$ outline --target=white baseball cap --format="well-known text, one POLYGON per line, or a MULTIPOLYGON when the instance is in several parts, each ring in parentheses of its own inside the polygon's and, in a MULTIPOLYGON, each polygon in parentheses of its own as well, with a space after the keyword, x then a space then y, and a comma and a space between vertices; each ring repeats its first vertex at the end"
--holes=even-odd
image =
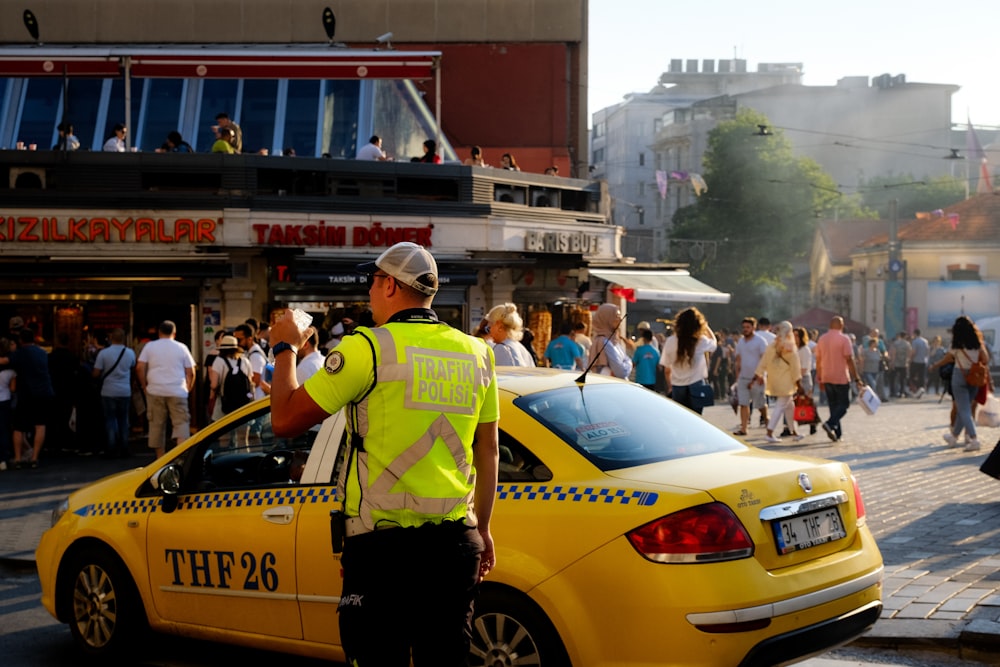
POLYGON ((374 261, 360 264, 356 267, 359 273, 370 275, 379 269, 391 276, 396 280, 428 296, 434 296, 438 289, 438 269, 433 256, 422 246, 409 242, 401 242, 392 246, 384 252, 374 261))

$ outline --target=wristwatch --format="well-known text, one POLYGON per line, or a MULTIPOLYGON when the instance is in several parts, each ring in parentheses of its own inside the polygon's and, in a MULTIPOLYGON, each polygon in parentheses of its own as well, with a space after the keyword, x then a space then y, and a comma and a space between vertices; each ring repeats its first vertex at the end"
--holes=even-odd
POLYGON ((286 351, 291 351, 296 354, 298 350, 295 346, 289 343, 283 341, 276 344, 271 348, 274 358, 278 358, 278 355, 286 351))

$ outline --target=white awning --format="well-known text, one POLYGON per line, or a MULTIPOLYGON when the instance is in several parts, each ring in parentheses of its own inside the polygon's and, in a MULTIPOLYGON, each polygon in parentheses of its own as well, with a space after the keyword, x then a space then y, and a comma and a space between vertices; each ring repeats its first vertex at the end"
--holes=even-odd
POLYGON ((661 271, 628 270, 598 268, 588 270, 591 275, 621 286, 624 296, 630 300, 646 300, 703 303, 729 303, 732 295, 720 291, 694 278, 685 270, 661 271))

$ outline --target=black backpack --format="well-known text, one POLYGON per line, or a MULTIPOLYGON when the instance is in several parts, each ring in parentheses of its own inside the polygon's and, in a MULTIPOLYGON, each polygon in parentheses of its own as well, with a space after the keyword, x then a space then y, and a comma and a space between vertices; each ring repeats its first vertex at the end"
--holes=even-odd
POLYGON ((240 360, 236 360, 235 368, 224 358, 228 371, 222 381, 220 398, 222 413, 227 414, 247 404, 253 400, 253 390, 251 379, 246 373, 242 372, 240 360))

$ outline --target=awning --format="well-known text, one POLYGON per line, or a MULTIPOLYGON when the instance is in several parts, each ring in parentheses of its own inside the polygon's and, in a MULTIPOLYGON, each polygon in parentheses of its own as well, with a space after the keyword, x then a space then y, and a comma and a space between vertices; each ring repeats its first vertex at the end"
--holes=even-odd
POLYGON ((221 47, 185 47, 172 45, 159 47, 147 46, 117 47, 60 46, 44 47, 0 46, 0 77, 86 76, 119 77, 127 57, 131 76, 136 78, 249 79, 432 79, 441 53, 437 51, 354 50, 302 45, 283 47, 254 45, 221 47))
POLYGON ((664 271, 626 270, 594 268, 588 270, 591 275, 623 287, 619 293, 630 301, 640 300, 671 301, 699 303, 729 303, 731 295, 720 291, 690 276, 687 271, 679 270, 664 271))

